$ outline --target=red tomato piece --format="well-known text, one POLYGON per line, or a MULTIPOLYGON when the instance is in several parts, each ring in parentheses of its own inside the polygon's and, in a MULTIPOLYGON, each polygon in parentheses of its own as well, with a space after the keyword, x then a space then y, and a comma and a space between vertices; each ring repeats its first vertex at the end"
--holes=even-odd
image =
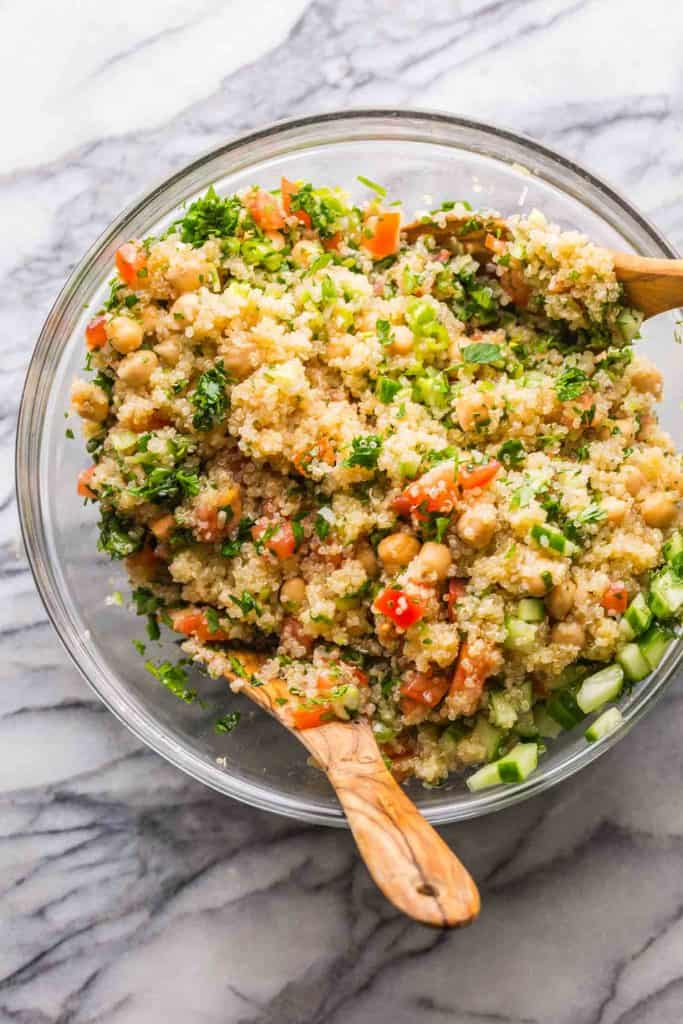
POLYGON ((309 708, 302 706, 295 707, 291 711, 291 715, 293 722, 293 727, 299 731, 317 727, 334 718, 334 714, 328 705, 318 705, 309 708))
POLYGON ((90 488, 89 484, 96 467, 94 464, 92 466, 80 472, 77 479, 77 494, 82 497, 94 500, 97 498, 96 493, 90 488))
POLYGON ((439 464, 410 484, 393 502, 392 507, 401 515, 417 514, 419 518, 426 519, 429 513, 441 512, 449 513, 453 510, 457 497, 455 466, 452 460, 439 464))
POLYGON ((211 631, 205 613, 199 609, 193 608, 187 608, 172 613, 171 617, 174 630, 188 636, 194 636, 202 642, 225 642, 229 636, 221 629, 211 631))
POLYGON ((134 242, 127 242, 118 249, 115 255, 115 261, 118 272, 123 281, 131 288, 141 287, 140 280, 140 272, 146 267, 146 255, 143 249, 134 242))
POLYGON ((285 219, 283 211, 276 197, 261 189, 254 189, 243 198, 243 203, 259 227, 266 231, 278 230, 285 226, 285 219))
POLYGON ((106 344, 107 338, 105 326, 107 319, 103 316, 96 316, 90 321, 86 327, 85 332, 86 345, 89 350, 93 350, 101 348, 106 344))
POLYGON ((458 475, 458 483, 464 489, 472 489, 486 486, 494 479, 501 467, 500 463, 495 459, 484 465, 471 468, 465 467, 460 468, 458 475))
POLYGON ((322 240, 323 248, 327 251, 337 251, 341 243, 343 237, 341 232, 337 232, 329 237, 322 240))
POLYGON ((376 598, 374 605, 375 610, 391 619, 398 628, 406 629, 420 620, 425 615, 425 610, 422 604, 407 595, 399 589, 388 587, 376 598))
POLYGON ((448 589, 444 599, 445 599, 448 609, 448 617, 451 622, 456 621, 457 615, 457 610, 455 606, 459 600, 463 597, 466 591, 467 581, 456 578, 449 580, 448 589))
POLYGON ((602 598, 601 603, 603 607, 609 614, 620 615, 626 611, 628 604, 628 592, 625 584, 621 582, 616 582, 609 585, 605 591, 602 598))
POLYGON ((452 679, 449 691, 449 700, 453 700, 461 714, 471 714, 476 710, 486 681, 492 670, 492 659, 487 655, 476 656, 472 654, 468 643, 464 642, 461 647, 459 661, 452 679))
POLYGON ((299 189, 297 184, 290 181, 284 177, 281 178, 281 188, 282 204, 285 212, 288 216, 292 214, 307 228, 311 228, 311 219, 309 214, 303 210, 292 211, 292 197, 298 193, 299 189))
POLYGON ((371 215, 366 221, 365 229, 371 233, 361 239, 361 247, 377 261, 398 252, 400 241, 401 214, 397 212, 383 211, 375 215, 371 215))
MULTIPOLYGON (((289 520, 283 520, 265 542, 265 547, 281 560, 285 560, 293 555, 296 549, 296 539, 293 528, 289 520)), ((272 524, 258 523, 252 529, 252 537, 256 542, 272 529, 272 524)))
POLYGON ((443 678, 434 677, 424 673, 414 672, 410 679, 401 685, 400 690, 403 697, 427 707, 432 708, 439 704, 449 688, 449 681, 443 678))

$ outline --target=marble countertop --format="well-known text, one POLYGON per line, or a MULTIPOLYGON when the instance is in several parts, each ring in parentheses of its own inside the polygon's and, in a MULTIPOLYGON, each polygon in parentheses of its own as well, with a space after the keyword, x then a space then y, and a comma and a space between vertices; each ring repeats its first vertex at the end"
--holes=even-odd
POLYGON ((20 548, 11 470, 14 427, 23 375, 40 324, 74 263, 116 213, 147 185, 234 134, 285 116, 360 105, 430 106, 508 125, 560 149, 615 182, 679 247, 683 246, 683 6, 636 0, 314 0, 150 0, 134 8, 67 0, 57 4, 11 0, 0 9, 5 132, 0 160, 0 468, 0 1015, 0 1024, 238 1024, 678 1024, 683 1017, 683 688, 680 680, 630 738, 573 780, 504 814, 442 830, 476 875, 485 904, 481 920, 468 931, 445 935, 416 926, 395 913, 371 886, 348 834, 301 825, 230 802, 193 782, 140 745, 97 701, 66 658, 47 620, 20 548))

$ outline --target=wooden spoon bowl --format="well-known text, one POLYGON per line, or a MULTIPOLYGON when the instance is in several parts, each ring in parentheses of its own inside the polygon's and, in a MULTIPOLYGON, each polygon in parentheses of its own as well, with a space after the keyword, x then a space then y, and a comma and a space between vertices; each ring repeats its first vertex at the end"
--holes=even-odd
POLYGON ((368 722, 362 719, 352 722, 333 721, 302 731, 293 728, 291 718, 291 699, 287 687, 279 680, 260 681, 258 674, 265 658, 250 652, 240 652, 236 657, 244 671, 229 673, 232 688, 248 697, 280 722, 307 748, 334 788, 345 812, 360 853, 371 875, 385 896, 401 911, 423 924, 443 928, 462 926, 472 922, 479 913, 480 899, 476 885, 465 867, 418 810, 387 769, 368 722))

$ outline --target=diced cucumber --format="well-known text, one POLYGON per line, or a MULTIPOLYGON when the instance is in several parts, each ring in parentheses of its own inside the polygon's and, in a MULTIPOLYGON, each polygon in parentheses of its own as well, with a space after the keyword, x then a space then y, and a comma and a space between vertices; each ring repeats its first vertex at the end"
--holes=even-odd
POLYGON ((656 668, 662 659, 673 638, 673 634, 670 631, 654 625, 639 641, 639 647, 641 653, 652 670, 656 668))
POLYGON ((514 727, 515 733, 521 737, 527 739, 535 739, 539 734, 538 729, 532 710, 518 712, 518 717, 514 727))
POLYGON ((543 704, 539 704, 533 709, 533 714, 538 734, 543 738, 547 738, 554 739, 563 731, 562 726, 548 714, 546 708, 543 704))
POLYGON ((585 717, 584 713, 578 705, 574 694, 570 689, 555 691, 546 702, 546 710, 548 715, 560 725, 563 729, 570 730, 585 717))
POLYGON ((558 676, 551 680, 545 682, 545 688, 552 691, 564 689, 581 681, 589 674, 589 670, 582 664, 574 662, 563 669, 558 676))
POLYGON ((563 534, 558 530, 545 524, 534 523, 531 527, 530 532, 530 536, 544 551, 570 557, 578 552, 578 546, 571 541, 563 534))
POLYGON ((676 530, 666 542, 663 546, 662 551, 663 555, 667 562, 672 563, 683 554, 683 532, 676 530))
POLYGON ((332 706, 337 717, 347 721, 350 717, 349 712, 353 712, 358 709, 360 702, 360 692, 359 687, 355 684, 348 684, 342 688, 344 692, 338 697, 332 701, 332 706))
POLYGON ((619 621, 619 638, 622 643, 627 643, 635 639, 636 634, 625 617, 622 617, 619 621))
POLYGON ((523 598, 518 603, 517 614, 518 618, 527 623, 539 623, 543 621, 545 617, 545 607, 543 601, 539 598, 523 598))
POLYGON ((628 309, 623 309, 616 321, 617 326, 623 339, 627 344, 639 336, 642 320, 642 316, 628 309))
POLYGON ((504 691, 494 691, 489 694, 489 719, 493 725, 505 730, 510 729, 515 725, 518 716, 518 712, 510 698, 504 691))
POLYGON ((482 715, 480 715, 470 736, 472 740, 482 745, 486 752, 486 760, 490 762, 498 756, 502 737, 502 732, 492 724, 482 715))
POLYGON ((375 740, 379 743, 384 743, 389 742, 394 739, 396 734, 395 730, 390 727, 381 721, 378 720, 373 722, 372 729, 375 740))
POLYGON ((621 711, 616 707, 611 707, 600 715, 589 727, 586 731, 584 735, 588 742, 595 742, 603 738, 616 730, 623 723, 623 717, 621 711))
POLYGON ((637 643, 630 643, 621 649, 617 655, 617 660, 623 669, 625 674, 628 679, 634 682, 639 681, 649 674, 651 670, 637 643))
POLYGON ((650 584, 649 605, 656 618, 667 619, 676 615, 683 606, 683 582, 671 569, 666 569, 653 576, 650 584))
POLYGON ((536 625, 518 618, 512 617, 507 617, 506 622, 507 636, 506 634, 505 645, 510 648, 521 651, 530 651, 536 643, 537 631, 536 625))
POLYGON ((626 610, 622 622, 626 622, 632 631, 632 635, 626 639, 630 639, 643 633, 648 629, 652 622, 652 613, 642 592, 639 592, 634 598, 626 610))
POLYGON ((538 760, 538 746, 535 742, 524 743, 520 742, 505 756, 480 769, 467 779, 467 785, 471 792, 475 792, 500 783, 514 783, 523 781, 536 769, 538 760))
POLYGON ((613 664, 586 678, 579 689, 576 699, 578 705, 586 714, 596 710, 604 704, 617 698, 622 689, 624 677, 624 671, 620 664, 613 664))

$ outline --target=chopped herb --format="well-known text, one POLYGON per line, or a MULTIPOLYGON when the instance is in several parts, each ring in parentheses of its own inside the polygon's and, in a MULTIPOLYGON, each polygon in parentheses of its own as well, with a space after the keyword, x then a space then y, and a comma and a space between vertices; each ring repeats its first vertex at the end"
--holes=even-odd
POLYGON ((481 342, 477 342, 466 346, 462 350, 462 354, 463 358, 466 363, 484 365, 498 362, 504 357, 500 346, 494 344, 481 342))
POLYGON ((312 226, 322 238, 332 237, 338 229, 338 219, 347 212, 341 202, 326 189, 320 189, 314 190, 311 184, 303 184, 291 198, 291 208, 292 212, 304 211, 310 216, 312 226))
POLYGON ((192 703, 199 698, 196 691, 188 687, 188 675, 183 666, 184 662, 180 662, 174 665, 168 661, 156 665, 151 661, 146 661, 145 667, 159 682, 175 696, 186 703, 192 703))
POLYGON ((190 400, 195 410, 193 418, 193 426, 199 430, 206 431, 222 420, 228 406, 228 397, 226 391, 226 386, 230 381, 230 377, 224 367, 223 361, 219 359, 214 368, 205 372, 199 377, 194 391, 190 396, 190 400))
POLYGON ((149 471, 143 483, 128 488, 130 493, 151 502, 172 502, 180 498, 196 496, 200 490, 199 476, 196 470, 187 468, 181 465, 180 467, 170 467, 156 466, 149 471))
POLYGON ((295 551, 299 549, 304 540, 304 531, 302 523, 299 519, 293 519, 291 525, 295 543, 295 551))
POLYGON ((376 390, 377 396, 383 404, 391 404, 396 394, 400 391, 402 386, 400 382, 385 376, 378 377, 376 390))
POLYGON ((240 711, 234 711, 227 714, 216 720, 214 724, 214 729, 216 733, 223 734, 229 734, 236 728, 240 720, 240 711))
POLYGON ((334 301, 338 298, 337 290, 333 281, 329 275, 325 275, 322 280, 321 287, 321 298, 324 305, 334 301))
POLYGON ((151 641, 157 641, 160 637, 160 630, 157 618, 155 615, 149 615, 147 623, 147 635, 151 641))
POLYGON ((158 598, 151 591, 144 587, 137 587, 132 593, 132 597, 137 615, 150 615, 157 611, 163 602, 158 598))
POLYGON ((515 468, 521 465, 524 461, 526 454, 524 443, 519 439, 509 439, 502 444, 497 453, 497 457, 507 468, 515 468))
POLYGON ((345 460, 344 465, 350 468, 358 466, 368 469, 373 469, 377 467, 378 460, 382 449, 382 438, 377 435, 366 435, 357 437, 352 440, 352 452, 349 457, 345 460))
POLYGON ((391 331, 391 326, 390 321, 381 319, 376 321, 375 328, 378 339, 382 345, 387 346, 393 342, 393 335, 391 331))
POLYGON ((146 650, 146 646, 144 642, 138 639, 133 639, 132 643, 139 655, 144 656, 146 650))
POLYGON ((357 180, 362 184, 373 191, 382 198, 386 197, 387 192, 385 188, 368 178, 362 175, 358 175, 357 180))
POLYGON ((221 547, 221 555, 226 558, 231 558, 238 555, 244 542, 251 539, 251 529, 256 521, 248 517, 242 517, 239 523, 236 535, 234 539, 223 543, 221 547))
POLYGON ((65 437, 68 439, 74 439, 75 436, 73 431, 70 427, 65 430, 65 437))
POLYGON ((335 517, 331 508, 326 506, 321 508, 316 516, 314 527, 316 534, 321 541, 325 540, 329 534, 330 530, 335 523, 335 517))
POLYGON ((589 447, 587 444, 583 444, 577 447, 575 454, 576 460, 582 462, 588 460, 590 453, 589 447))
POLYGON ((248 615, 252 611, 257 615, 262 615, 262 610, 255 598, 249 590, 244 590, 239 598, 233 595, 228 595, 231 601, 237 605, 242 611, 244 615, 248 615))
POLYGON ((110 510, 103 510, 99 525, 99 538, 97 544, 98 550, 108 553, 112 559, 123 559, 137 551, 143 546, 144 530, 141 526, 134 525, 129 521, 110 510))
POLYGON ((93 379, 93 383, 102 389, 109 398, 111 398, 115 381, 113 376, 104 371, 100 370, 93 379))
POLYGON ((179 229, 182 241, 198 248, 211 237, 228 237, 235 234, 242 208, 240 201, 235 196, 224 199, 218 196, 212 185, 205 195, 190 205, 184 217, 172 226, 171 231, 179 229))
POLYGON ((204 610, 205 619, 210 633, 215 633, 219 631, 220 627, 219 617, 215 609, 208 605, 204 610))
POLYGON ((583 393, 589 378, 585 372, 577 367, 568 367, 559 376, 556 380, 554 385, 557 396, 560 401, 568 401, 580 397, 583 393))

